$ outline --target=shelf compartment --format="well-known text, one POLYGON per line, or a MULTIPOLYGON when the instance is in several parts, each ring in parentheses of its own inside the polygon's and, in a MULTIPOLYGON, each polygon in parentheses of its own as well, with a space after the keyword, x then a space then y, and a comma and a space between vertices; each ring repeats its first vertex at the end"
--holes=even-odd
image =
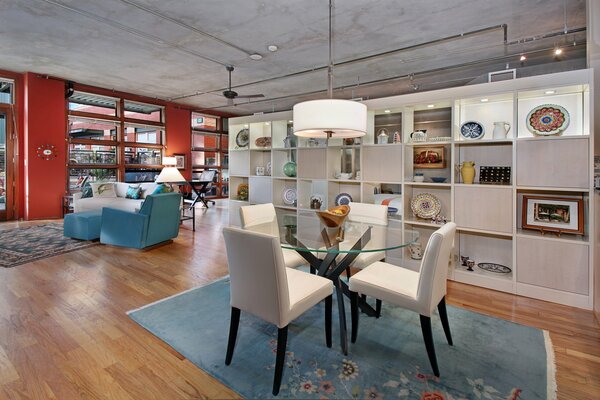
POLYGON ((327 149, 327 178, 331 180, 344 180, 342 181, 353 180, 356 176, 356 172, 360 170, 360 157, 361 151, 360 147, 349 147, 345 148, 335 147, 331 147, 327 149), (335 176, 341 173, 351 173, 351 179, 341 179, 335 176))
POLYGON ((313 195, 317 195, 321 197, 322 201, 321 210, 325 210, 327 207, 328 182, 325 180, 312 180, 300 179, 297 181, 298 189, 298 208, 311 210, 310 205, 311 198, 313 195))
POLYGON ((361 178, 365 180, 386 181, 392 181, 400 182, 402 179, 402 146, 373 146, 362 148, 362 165, 361 178))
MULTIPOLYGON (((512 168, 513 150, 512 142, 504 142, 502 143, 490 143, 481 146, 463 145, 456 145, 455 150, 456 164, 461 164, 466 161, 471 161, 475 163, 476 174, 474 183, 478 185, 480 177, 480 166, 499 167, 511 167, 511 183, 513 180, 514 168, 512 168)), ((455 177, 454 182, 458 183, 462 183, 462 179, 459 168, 455 168, 455 177)))
POLYGON ((229 169, 231 175, 250 175, 250 151, 246 150, 244 151, 237 151, 229 153, 229 169))
POLYGON ((274 205, 283 208, 296 209, 296 205, 285 204, 283 200, 283 194, 285 190, 290 189, 297 189, 297 185, 296 180, 280 179, 276 178, 272 180, 272 201, 274 205))
POLYGON ((404 199, 404 210, 403 214, 406 221, 405 222, 414 224, 418 223, 424 226, 435 226, 439 227, 442 225, 435 224, 430 224, 429 220, 422 220, 417 218, 413 213, 411 209, 411 202, 413 198, 419 194, 426 193, 432 194, 440 200, 441 206, 440 215, 445 216, 449 222, 451 218, 451 187, 427 186, 428 187, 420 186, 405 186, 403 195, 404 199), (430 225, 425 225, 429 223, 430 225))
POLYGON ((526 123, 527 115, 533 108, 546 104, 560 105, 567 110, 570 116, 570 122, 568 127, 561 134, 561 136, 589 135, 588 111, 589 105, 589 92, 585 86, 578 85, 570 87, 554 89, 555 94, 545 94, 545 91, 536 91, 522 92, 518 93, 518 122, 519 120, 518 133, 519 137, 535 137, 535 135, 528 130, 526 123))
POLYGON ((250 176, 248 182, 249 180, 249 202, 257 204, 268 203, 272 203, 272 182, 271 177, 265 176, 250 176))
POLYGON ((518 167, 516 178, 517 186, 578 188, 589 189, 589 140, 569 139, 557 142, 544 140, 536 141, 523 141, 518 143, 516 149, 516 160, 518 167))
POLYGON ((284 174, 283 169, 284 166, 287 162, 292 161, 296 162, 297 158, 296 150, 290 149, 280 149, 271 152, 272 158, 272 176, 276 178, 290 178, 295 179, 295 177, 288 177, 284 174))
MULTIPOLYGON (((238 201, 240 200, 238 197, 238 189, 239 185, 244 184, 249 184, 249 178, 247 177, 230 176, 230 184, 231 198, 238 201)), ((244 201, 249 201, 247 200, 241 200, 244 201)))
POLYGON ((513 192, 512 187, 491 187, 487 185, 463 185, 455 187, 455 221, 459 227, 506 233, 513 233, 513 192))
POLYGON ((339 182, 329 181, 328 185, 327 208, 335 206, 335 200, 337 196, 341 193, 348 193, 352 198, 354 202, 361 202, 361 186, 359 182, 339 182))
POLYGON ((298 149, 297 153, 298 159, 298 169, 297 174, 300 179, 327 179, 327 149, 313 149, 298 149))
POLYGON ((258 138, 262 137, 266 137, 271 138, 271 122, 258 122, 249 124, 250 139, 249 146, 251 150, 258 149, 263 149, 260 147, 256 146, 255 142, 258 138))
POLYGON ((516 240, 517 246, 517 261, 519 268, 517 275, 517 282, 583 295, 589 295, 589 246, 574 242, 570 243, 550 240, 538 240, 528 237, 518 236, 516 240))
POLYGON ((266 175, 267 164, 271 161, 271 151, 256 151, 252 150, 254 151, 250 151, 250 175, 257 176, 256 171, 257 167, 263 167, 266 175))
POLYGON ((481 97, 468 99, 462 99, 458 101, 459 105, 459 122, 457 126, 455 139, 461 143, 470 143, 475 142, 463 138, 460 133, 460 129, 463 124, 469 121, 474 121, 480 123, 484 129, 484 137, 480 140, 492 140, 494 127, 494 122, 507 122, 511 127, 507 135, 507 139, 514 137, 515 127, 513 126, 514 114, 514 97, 512 93, 490 96, 484 96, 489 100, 485 102, 481 102, 481 97))
POLYGON ((297 143, 297 137, 295 137, 291 131, 293 127, 289 121, 285 120, 280 120, 271 122, 271 126, 272 148, 284 148, 285 144, 284 140, 288 134, 293 135, 297 143))

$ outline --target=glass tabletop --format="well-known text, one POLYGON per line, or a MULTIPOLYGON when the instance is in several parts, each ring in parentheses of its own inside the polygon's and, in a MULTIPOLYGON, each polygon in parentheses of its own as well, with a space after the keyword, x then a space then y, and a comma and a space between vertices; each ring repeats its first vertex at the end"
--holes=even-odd
POLYGON ((261 224, 246 228, 253 231, 279 236, 282 248, 301 252, 305 251, 313 253, 362 253, 388 251, 402 248, 418 241, 419 233, 413 230, 402 230, 400 223, 395 223, 384 226, 361 222, 345 221, 341 228, 328 228, 323 225, 318 218, 309 218, 297 217, 292 221, 288 220, 283 223, 274 222, 261 224))

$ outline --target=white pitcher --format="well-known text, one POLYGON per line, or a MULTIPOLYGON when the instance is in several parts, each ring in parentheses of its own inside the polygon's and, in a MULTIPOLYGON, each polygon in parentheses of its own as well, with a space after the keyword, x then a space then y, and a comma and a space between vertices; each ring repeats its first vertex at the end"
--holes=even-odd
POLYGON ((507 135, 511 128, 511 124, 507 122, 494 122, 493 139, 506 139, 507 135))

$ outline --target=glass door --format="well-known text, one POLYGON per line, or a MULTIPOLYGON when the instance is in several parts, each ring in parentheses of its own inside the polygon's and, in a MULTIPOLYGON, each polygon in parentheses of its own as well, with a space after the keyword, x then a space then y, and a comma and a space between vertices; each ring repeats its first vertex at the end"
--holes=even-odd
POLYGON ((0 105, 0 220, 12 219, 12 214, 13 210, 12 203, 12 183, 13 179, 12 172, 12 150, 10 146, 12 128, 12 116, 9 108, 0 105))

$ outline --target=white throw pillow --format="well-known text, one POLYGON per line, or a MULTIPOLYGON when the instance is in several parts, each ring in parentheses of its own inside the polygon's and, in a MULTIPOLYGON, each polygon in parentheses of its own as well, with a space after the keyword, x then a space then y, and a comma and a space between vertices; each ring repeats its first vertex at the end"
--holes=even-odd
POLYGON ((114 183, 106 182, 99 182, 95 183, 91 183, 92 190, 93 194, 93 197, 98 198, 116 198, 117 196, 114 183))

